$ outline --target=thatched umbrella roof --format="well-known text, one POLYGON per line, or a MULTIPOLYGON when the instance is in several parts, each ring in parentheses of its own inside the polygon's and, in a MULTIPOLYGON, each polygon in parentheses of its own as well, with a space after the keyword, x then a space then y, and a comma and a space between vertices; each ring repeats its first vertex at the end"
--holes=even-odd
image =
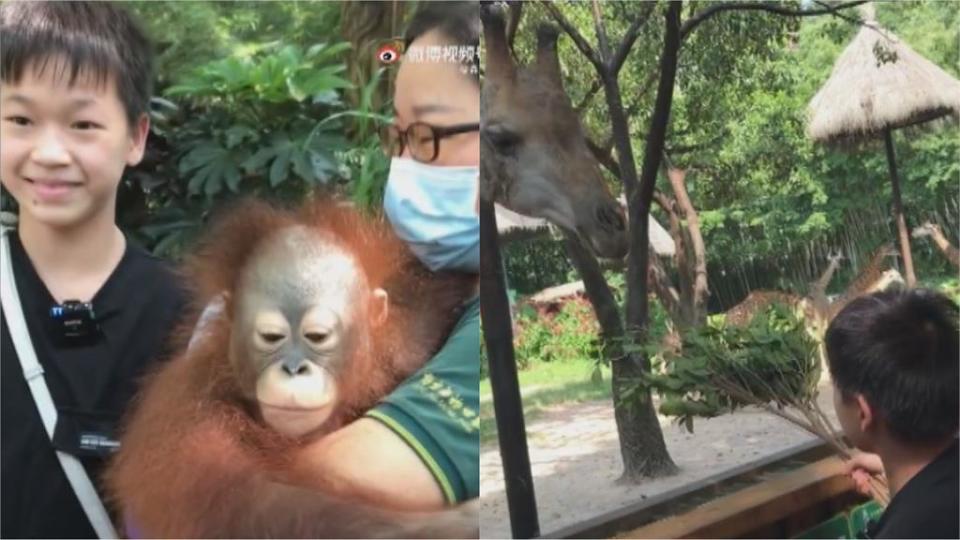
MULTIPOLYGON (((550 233, 552 225, 546 219, 524 216, 497 204, 495 205, 498 230, 503 243, 507 243, 539 237, 550 233)), ((649 231, 650 243, 655 253, 661 256, 672 256, 675 252, 675 244, 668 231, 650 215, 649 220, 649 231)), ((620 203, 625 206, 625 198, 621 196, 620 203)))
POLYGON ((872 7, 868 4, 864 11, 865 20, 864 25, 836 62, 830 77, 811 101, 808 108, 809 121, 807 131, 812 139, 822 142, 853 138, 857 139, 879 137, 885 129, 895 129, 935 119, 947 115, 960 116, 960 82, 936 65, 917 53, 895 35, 879 26, 874 20, 872 7))
POLYGON ((817 141, 855 140, 883 136, 891 179, 895 218, 907 284, 910 288, 916 284, 906 220, 902 204, 892 131, 896 129, 949 115, 960 116, 960 82, 917 53, 891 33, 881 28, 875 21, 873 5, 869 3, 862 6, 864 25, 837 61, 829 79, 811 101, 808 108, 808 135, 817 141))

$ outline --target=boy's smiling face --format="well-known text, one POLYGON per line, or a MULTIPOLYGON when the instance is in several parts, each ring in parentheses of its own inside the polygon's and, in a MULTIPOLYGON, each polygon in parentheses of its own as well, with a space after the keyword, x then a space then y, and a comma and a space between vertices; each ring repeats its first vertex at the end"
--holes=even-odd
POLYGON ((4 81, 0 86, 0 181, 19 203, 22 220, 26 217, 55 228, 70 227, 107 213, 113 222, 117 189, 125 167, 137 164, 142 158, 149 125, 146 114, 131 128, 113 78, 100 81, 82 69, 74 83, 70 85, 69 68, 64 69, 61 59, 51 58, 40 71, 37 63, 27 66, 18 82, 4 81))

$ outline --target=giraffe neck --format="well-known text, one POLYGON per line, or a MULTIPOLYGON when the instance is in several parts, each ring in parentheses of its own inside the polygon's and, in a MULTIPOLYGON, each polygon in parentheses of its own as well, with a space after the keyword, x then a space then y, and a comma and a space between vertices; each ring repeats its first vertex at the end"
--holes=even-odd
POLYGON ((858 296, 872 287, 881 276, 883 272, 884 262, 887 255, 885 251, 880 251, 873 256, 870 261, 858 275, 844 293, 844 298, 852 298, 858 296))
POLYGON ((939 227, 933 227, 931 230, 931 237, 936 245, 948 258, 954 266, 960 266, 960 252, 956 247, 952 246, 939 227))
POLYGON ((827 268, 821 277, 816 283, 814 289, 814 293, 825 294, 826 289, 832 279, 833 276, 839 266, 840 262, 839 258, 832 258, 827 268))
POLYGON ((871 258, 868 264, 860 271, 855 279, 847 288, 841 296, 828 306, 827 311, 827 321, 831 320, 839 311, 855 298, 873 288, 882 277, 883 273, 884 262, 888 254, 885 247, 881 247, 871 258))

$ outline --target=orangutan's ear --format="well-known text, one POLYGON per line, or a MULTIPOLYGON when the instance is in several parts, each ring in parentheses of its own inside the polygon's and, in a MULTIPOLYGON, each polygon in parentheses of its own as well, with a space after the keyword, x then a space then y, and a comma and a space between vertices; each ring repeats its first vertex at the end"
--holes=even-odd
POLYGON ((384 324, 387 320, 389 309, 389 301, 388 294, 383 288, 376 288, 371 292, 369 311, 370 315, 371 327, 375 328, 384 324))

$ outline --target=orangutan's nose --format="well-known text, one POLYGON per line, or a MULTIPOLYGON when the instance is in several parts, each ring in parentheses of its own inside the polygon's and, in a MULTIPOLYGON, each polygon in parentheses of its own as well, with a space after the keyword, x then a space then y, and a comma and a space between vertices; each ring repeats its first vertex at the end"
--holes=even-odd
POLYGON ((289 376, 294 377, 300 375, 307 375, 311 373, 309 362, 302 360, 283 361, 282 368, 289 376))

